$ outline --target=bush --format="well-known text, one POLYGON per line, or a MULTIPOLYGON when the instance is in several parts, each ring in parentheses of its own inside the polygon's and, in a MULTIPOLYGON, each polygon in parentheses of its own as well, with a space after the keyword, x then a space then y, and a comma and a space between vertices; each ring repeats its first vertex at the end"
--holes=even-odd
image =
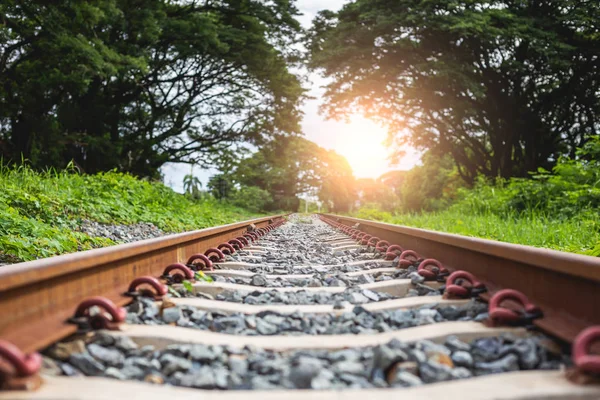
POLYGON ((251 186, 249 187, 245 186, 241 188, 232 196, 231 201, 233 205, 240 207, 244 207, 249 210, 255 212, 265 211, 268 205, 273 202, 271 195, 267 191, 255 186, 251 186))
MULTIPOLYGON (((369 204, 356 211, 353 215, 360 218, 376 220, 509 242, 600 256, 600 221, 598 217, 600 209, 600 137, 593 137, 582 149, 578 150, 576 159, 561 158, 551 172, 541 169, 532 174, 530 179, 519 178, 491 180, 480 177, 472 189, 450 185, 451 197, 439 194, 440 181, 427 182, 428 176, 433 177, 426 168, 418 167, 414 172, 410 171, 402 187, 404 191, 403 198, 405 203, 399 214, 395 215, 380 211, 379 204, 369 204), (429 201, 436 196, 427 199, 424 193, 437 194, 441 203, 453 197, 453 203, 442 211, 414 214, 406 213, 406 209, 435 209, 429 201), (411 191, 411 184, 417 188, 411 191), (408 198, 415 203, 407 203, 408 198)), ((446 179, 451 175, 445 175, 441 182, 453 182, 446 179)))
POLYGON ((370 220, 383 221, 389 221, 393 216, 388 212, 380 210, 376 204, 367 204, 359 209, 354 215, 359 218, 370 220))

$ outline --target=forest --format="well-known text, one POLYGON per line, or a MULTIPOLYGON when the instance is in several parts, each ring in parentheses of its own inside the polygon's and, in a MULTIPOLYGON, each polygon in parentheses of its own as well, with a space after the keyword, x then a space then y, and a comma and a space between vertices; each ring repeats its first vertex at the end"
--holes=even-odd
POLYGON ((0 3, 0 186, 0 254, 27 260, 37 255, 26 251, 32 241, 57 236, 51 254, 103 245, 72 233, 80 215, 108 223, 151 222, 168 232, 192 228, 174 208, 161 217, 152 196, 166 196, 171 202, 224 216, 197 220, 195 226, 230 221, 242 216, 285 211, 316 211, 317 201, 325 211, 462 234, 600 256, 600 3, 570 0, 350 0, 338 10, 321 10, 306 29, 300 23, 299 2, 292 0, 146 0, 98 0, 85 2, 7 1, 0 3), (301 129, 303 103, 308 99, 311 73, 326 80, 320 111, 334 121, 361 114, 388 130, 389 163, 399 166, 407 145, 421 153, 420 163, 408 170, 396 169, 375 178, 355 178, 352 166, 340 153, 307 140, 301 129), (211 168, 217 171, 204 186, 193 173, 185 176, 183 197, 161 187, 162 168, 169 163, 184 163, 197 170, 211 168), (99 186, 113 191, 113 197, 100 195, 99 186), (135 201, 132 193, 143 193, 146 200, 135 201), (131 209, 131 217, 110 209, 131 209), (78 187, 92 189, 75 195, 78 187))

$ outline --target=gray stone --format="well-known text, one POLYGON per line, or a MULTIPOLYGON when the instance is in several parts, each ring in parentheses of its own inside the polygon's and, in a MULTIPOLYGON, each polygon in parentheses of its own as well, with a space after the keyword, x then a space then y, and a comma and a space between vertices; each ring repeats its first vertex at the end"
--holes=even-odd
POLYGON ((481 313, 476 316, 473 320, 473 321, 477 322, 481 322, 485 321, 489 319, 489 315, 486 311, 486 313, 481 313))
POLYGON ((460 350, 453 353, 452 354, 451 359, 456 366, 466 367, 469 368, 473 366, 473 358, 469 352, 460 350))
POLYGON ((445 345, 452 350, 469 351, 471 347, 470 345, 460 340, 457 336, 453 335, 446 337, 445 345))
POLYGON ((62 372, 65 376, 81 376, 82 374, 80 371, 70 364, 68 363, 60 363, 60 368, 62 372))
POLYGON ((401 349, 395 349, 391 348, 387 345, 381 345, 374 348, 374 359, 373 359, 375 368, 379 368, 385 370, 395 363, 408 360, 408 355, 401 349))
POLYGON ((373 283, 375 280, 372 275, 368 274, 361 274, 363 275, 359 275, 357 278, 358 283, 361 284, 373 283))
POLYGON ((258 390, 264 390, 273 389, 277 388, 277 386, 271 383, 268 379, 268 378, 261 376, 255 376, 251 378, 251 382, 250 382, 253 389, 258 390))
POLYGON ((446 365, 437 363, 437 362, 428 361, 419 364, 419 374, 422 381, 426 383, 430 383, 444 381, 448 380, 452 378, 451 371, 453 369, 446 365))
POLYGON ((160 370, 161 366, 160 362, 156 359, 149 359, 145 357, 130 357, 125 360, 125 366, 134 366, 142 369, 143 370, 160 370))
POLYGON ((270 323, 263 320, 259 318, 256 322, 256 329, 259 334, 264 335, 273 335, 277 333, 278 329, 276 325, 270 323))
POLYGON ((130 337, 126 336, 118 336, 114 338, 114 344, 116 348, 122 351, 127 353, 127 352, 138 349, 138 346, 130 337))
POLYGON ((300 388, 310 388, 311 386, 312 379, 316 377, 320 372, 322 368, 321 363, 316 359, 306 357, 302 357, 297 361, 297 365, 292 366, 289 373, 289 380, 293 383, 295 387, 300 388))
POLYGON ((464 379, 469 378, 473 375, 469 369, 462 367, 456 367, 458 368, 453 368, 451 371, 451 375, 453 379, 464 379))
POLYGON ((189 352, 189 355, 192 360, 202 362, 204 363, 214 361, 218 356, 213 350, 206 345, 198 344, 196 345, 192 345, 189 352))
POLYGON ((192 362, 184 358, 175 356, 175 355, 167 353, 162 355, 160 359, 163 374, 170 375, 177 371, 186 372, 192 368, 192 362))
POLYGON ((265 276, 257 274, 258 275, 254 275, 251 280, 251 285, 256 286, 267 286, 268 281, 267 280, 265 276))
POLYGON ((414 315, 412 311, 410 310, 395 310, 390 312, 390 322, 400 326, 407 324, 413 320, 414 319, 414 315))
POLYGON ((277 315, 272 314, 268 314, 263 317, 264 321, 277 326, 278 325, 282 324, 285 320, 285 317, 284 317, 277 315))
POLYGON ((248 370, 248 361, 245 359, 236 357, 232 357, 230 356, 228 360, 228 365, 231 371, 241 376, 246 374, 248 370))
POLYGON ((92 343, 87 346, 88 351, 93 357, 102 362, 106 365, 111 366, 118 367, 122 366, 125 359, 124 355, 118 350, 113 348, 108 348, 92 343))
POLYGON ((321 287, 323 286, 322 281, 316 278, 311 278, 308 282, 307 286, 310 287, 321 287))
POLYGON ((498 354, 500 350, 501 346, 501 341, 497 338, 483 338, 475 340, 471 343, 472 351, 472 355, 481 357, 485 361, 492 361, 498 358, 498 354))
POLYGON ((331 353, 328 358, 333 362, 344 361, 359 361, 361 356, 359 352, 355 350, 351 349, 347 349, 345 350, 341 350, 331 353))
POLYGON ((354 293, 349 293, 346 298, 350 303, 355 304, 364 304, 369 302, 369 299, 361 293, 353 292, 354 293))
POLYGON ((115 337, 105 332, 96 332, 93 338, 94 343, 104 346, 111 346, 115 345, 115 337))
POLYGON ((88 376, 93 376, 101 374, 105 369, 104 365, 95 359, 87 353, 75 353, 70 355, 68 362, 88 376))
POLYGON ((214 376, 214 378, 215 386, 220 389, 226 389, 228 385, 228 382, 230 374, 228 370, 222 367, 217 367, 219 368, 214 368, 212 369, 214 376))
POLYGON ((424 282, 425 280, 426 279, 417 272, 410 272, 412 273, 408 274, 407 278, 410 279, 412 284, 420 284, 424 282))
POLYGON ((194 322, 196 323, 200 323, 207 315, 207 312, 200 310, 196 309, 189 315, 189 319, 194 322))
POLYGON ((409 387, 422 385, 423 381, 418 377, 409 372, 402 370, 397 370, 390 383, 394 386, 409 387))
POLYGON ((127 376, 124 374, 118 369, 114 367, 108 367, 104 372, 104 376, 110 378, 121 380, 126 380, 127 376))
POLYGON ((243 303, 253 305, 260 304, 258 297, 252 296, 246 296, 243 301, 243 303))
POLYGON ((333 364, 333 369, 340 373, 357 374, 364 374, 366 371, 364 366, 360 362, 350 361, 343 361, 333 364))
POLYGON ((451 354, 451 350, 446 347, 447 346, 437 344, 429 340, 420 340, 416 345, 417 348, 422 350, 426 352, 443 353, 441 354, 449 355, 451 354))
POLYGON ((176 323, 182 316, 181 309, 178 307, 171 307, 163 309, 162 313, 162 317, 163 321, 167 324, 176 323))
POLYGON ((362 289, 362 294, 370 300, 376 302, 380 300, 380 296, 376 293, 370 290, 366 289, 364 289, 363 291, 362 289))
POLYGON ((479 372, 487 374, 492 373, 515 371, 519 370, 518 357, 517 355, 511 353, 502 358, 495 361, 489 362, 481 362, 475 363, 475 369, 479 372))
POLYGON ((422 318, 430 318, 433 322, 434 320, 435 322, 436 318, 441 317, 436 309, 421 309, 417 311, 419 317, 422 318))
POLYGON ((539 356, 537 352, 537 348, 536 344, 533 339, 519 339, 513 345, 502 351, 502 355, 508 352, 513 352, 518 355, 520 364, 522 368, 527 370, 536 368, 536 367, 540 362, 539 356))
POLYGON ((198 370, 188 374, 183 374, 176 376, 175 383, 181 386, 187 387, 191 387, 205 389, 214 389, 217 385, 213 371, 210 367, 203 367, 198 370))
POLYGON ((127 364, 119 371, 128 379, 140 379, 144 378, 145 374, 145 372, 140 368, 136 366, 127 364))

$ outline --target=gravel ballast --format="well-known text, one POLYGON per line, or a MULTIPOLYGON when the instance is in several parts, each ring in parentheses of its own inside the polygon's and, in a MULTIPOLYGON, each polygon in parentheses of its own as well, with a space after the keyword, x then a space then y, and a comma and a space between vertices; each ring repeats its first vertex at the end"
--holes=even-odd
POLYGON ((338 350, 311 350, 276 352, 247 347, 217 346, 177 344, 158 350, 150 345, 139 347, 127 337, 115 338, 100 334, 87 344, 72 345, 73 352, 52 348, 48 350, 46 362, 54 373, 72 376, 101 376, 121 380, 127 379, 203 389, 258 390, 285 389, 335 389, 407 387, 497 373, 535 369, 558 369, 563 363, 562 357, 553 355, 540 345, 541 337, 523 339, 507 336, 478 339, 466 344, 455 337, 448 337, 443 345, 424 340, 409 344, 393 340, 384 345, 338 350))

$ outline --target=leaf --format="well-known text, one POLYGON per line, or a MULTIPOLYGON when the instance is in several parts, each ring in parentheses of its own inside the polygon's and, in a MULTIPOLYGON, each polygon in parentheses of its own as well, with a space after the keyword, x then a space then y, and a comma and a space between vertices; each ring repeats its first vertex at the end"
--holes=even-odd
POLYGON ((182 283, 184 287, 188 292, 193 293, 194 290, 193 285, 190 281, 186 280, 185 279, 182 283))
POLYGON ((214 282, 213 278, 212 277, 205 274, 201 271, 197 271, 195 275, 195 279, 199 281, 202 281, 210 283, 214 282))

